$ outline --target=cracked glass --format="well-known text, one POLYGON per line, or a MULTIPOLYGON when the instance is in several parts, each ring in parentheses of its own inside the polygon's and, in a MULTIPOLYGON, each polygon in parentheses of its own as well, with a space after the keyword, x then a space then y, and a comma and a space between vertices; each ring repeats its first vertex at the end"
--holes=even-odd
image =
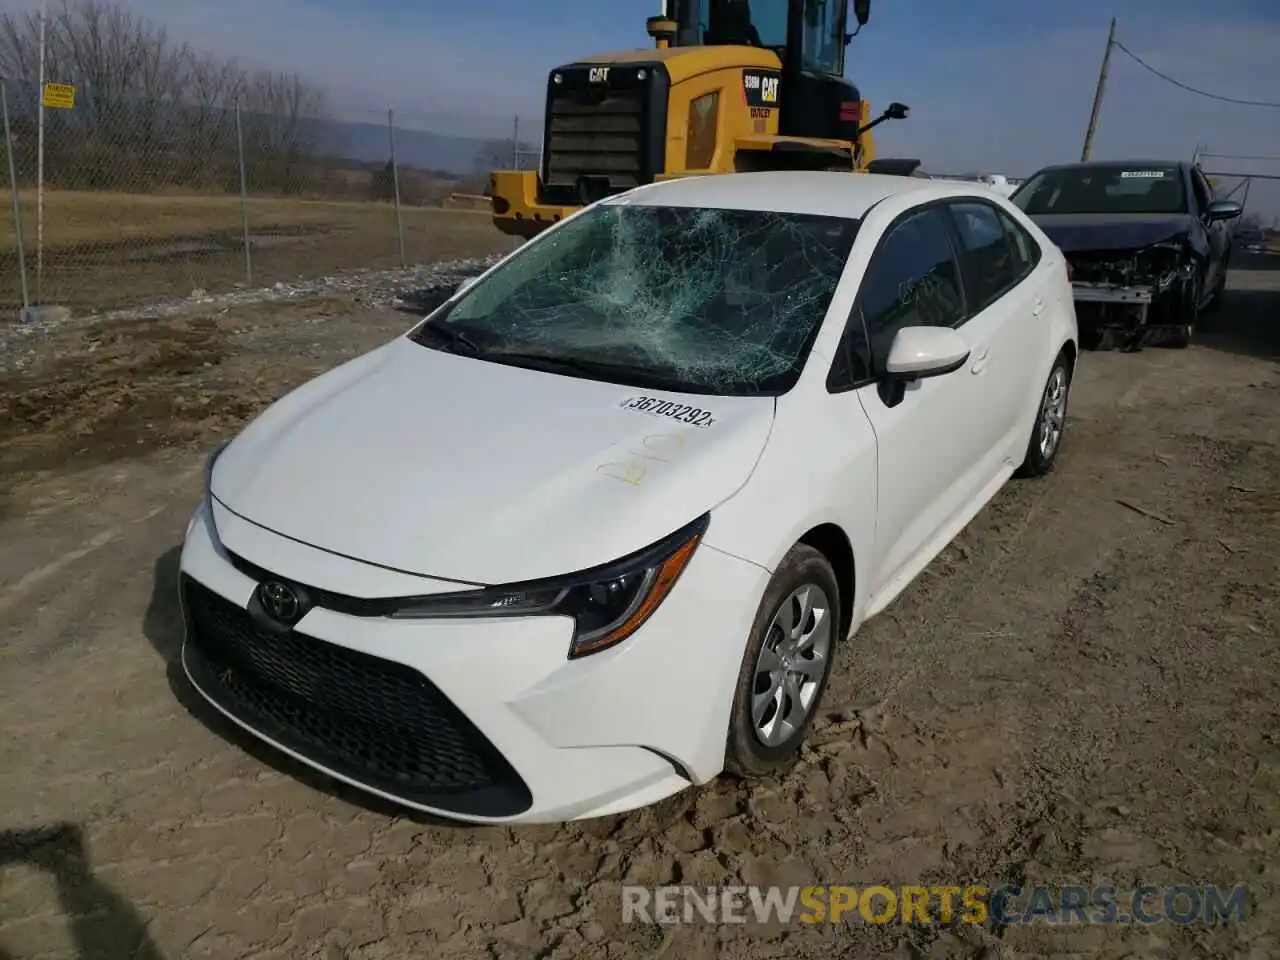
POLYGON ((424 322, 410 337, 423 345, 505 363, 636 386, 725 395, 779 394, 794 385, 840 279, 859 223, 852 219, 777 212, 601 203, 527 245, 424 322))

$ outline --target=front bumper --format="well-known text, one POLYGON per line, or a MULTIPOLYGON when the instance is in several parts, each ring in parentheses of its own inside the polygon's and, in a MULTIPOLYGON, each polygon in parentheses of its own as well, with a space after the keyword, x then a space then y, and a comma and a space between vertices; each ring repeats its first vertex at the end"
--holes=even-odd
POLYGON ((1072 283, 1073 300, 1078 303, 1124 305, 1144 307, 1151 305, 1154 298, 1154 288, 1149 285, 1122 286, 1098 282, 1076 281, 1072 283))
MULTIPOLYGON (((239 519, 229 519, 217 529, 203 506, 190 523, 181 558, 181 596, 187 628, 182 659, 187 676, 206 700, 246 730, 313 768, 384 798, 443 817, 478 822, 557 822, 611 814, 643 806, 716 776, 723 766, 726 729, 742 651, 768 572, 702 544, 663 605, 637 633, 617 647, 580 660, 566 660, 571 627, 563 618, 415 621, 353 616, 316 606, 287 634, 264 634, 246 613, 261 577, 251 565, 272 557, 272 575, 331 590, 343 573, 333 555, 301 546, 239 519)), ((373 567, 342 559, 365 596, 373 567)))

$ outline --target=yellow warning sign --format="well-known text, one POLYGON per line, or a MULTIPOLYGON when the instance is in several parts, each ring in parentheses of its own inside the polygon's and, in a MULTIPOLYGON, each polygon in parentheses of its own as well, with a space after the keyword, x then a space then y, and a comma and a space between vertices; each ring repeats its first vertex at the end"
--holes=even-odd
POLYGON ((75 104, 75 85, 49 82, 45 84, 43 92, 43 106, 47 108, 60 109, 73 109, 75 104))

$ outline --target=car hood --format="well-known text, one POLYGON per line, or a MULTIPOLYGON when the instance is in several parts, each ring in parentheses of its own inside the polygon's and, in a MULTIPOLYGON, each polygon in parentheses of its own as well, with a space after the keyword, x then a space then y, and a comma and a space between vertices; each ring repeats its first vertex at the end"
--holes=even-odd
POLYGON ((1189 215, 1099 214, 1055 214, 1034 216, 1033 220, 1064 253, 1091 251, 1126 250, 1139 249, 1171 238, 1190 229, 1192 219, 1189 215))
POLYGON ((505 583, 567 573, 610 562, 662 538, 734 494, 748 478, 768 438, 775 406, 772 398, 684 396, 523 369, 430 349, 402 338, 324 374, 273 404, 235 438, 217 459, 211 477, 211 493, 225 508, 276 533, 334 553, 414 574, 482 584, 505 583), (696 428, 673 418, 680 410, 643 412, 626 404, 643 395, 709 412, 711 425, 696 428))

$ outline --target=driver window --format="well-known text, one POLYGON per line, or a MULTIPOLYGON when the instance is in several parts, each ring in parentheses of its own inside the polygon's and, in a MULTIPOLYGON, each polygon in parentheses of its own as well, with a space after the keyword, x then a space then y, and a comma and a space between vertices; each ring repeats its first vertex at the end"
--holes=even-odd
POLYGON ((805 69, 831 75, 841 75, 843 71, 844 40, 843 35, 843 14, 846 0, 805 0, 802 62, 805 69))
POLYGON ((861 311, 862 324, 850 323, 850 358, 854 380, 863 380, 882 369, 897 331, 906 326, 957 326, 966 318, 966 310, 959 270, 945 213, 938 207, 912 215, 892 228, 872 257, 860 287, 857 309, 861 311))

